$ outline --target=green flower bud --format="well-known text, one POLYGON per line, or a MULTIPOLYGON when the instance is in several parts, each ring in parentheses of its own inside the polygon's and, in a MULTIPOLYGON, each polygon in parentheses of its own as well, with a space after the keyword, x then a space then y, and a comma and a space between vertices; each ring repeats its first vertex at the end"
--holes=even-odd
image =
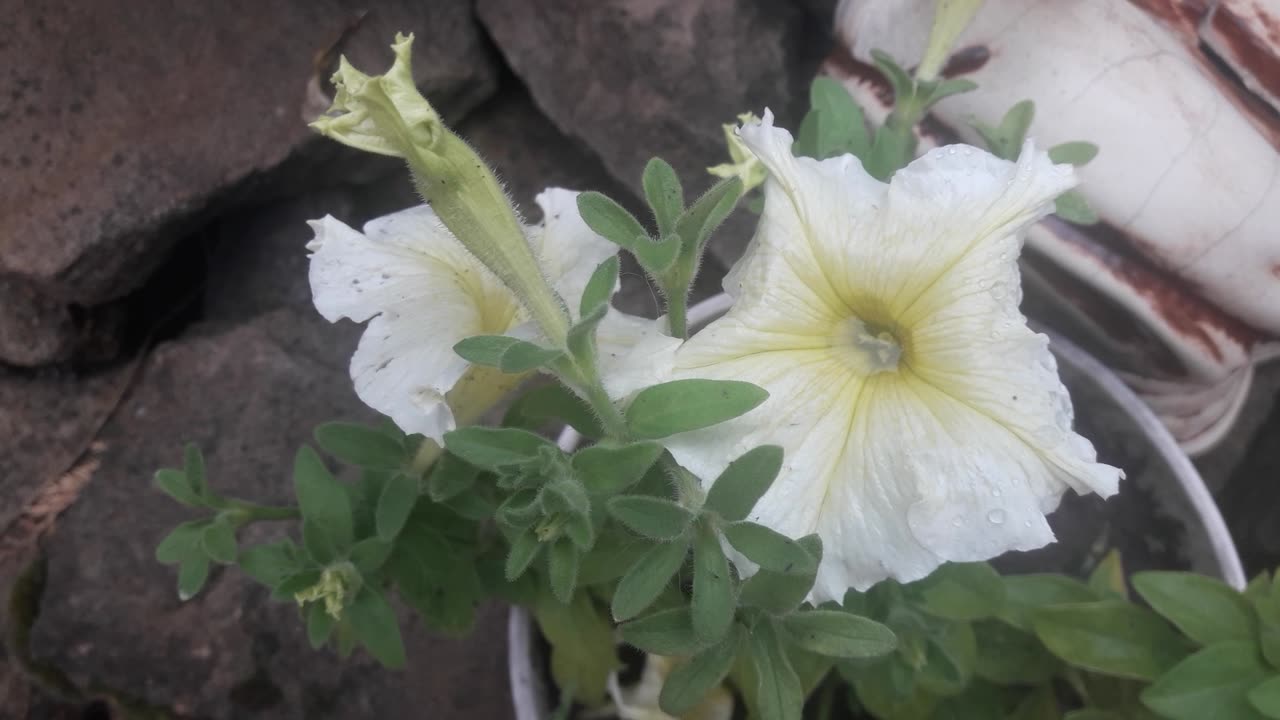
POLYGON ((921 81, 931 81, 937 78, 951 51, 953 45, 972 19, 982 4, 983 0, 938 0, 933 23, 924 55, 917 67, 915 78, 921 81))
POLYGON ((371 77, 357 70, 343 58, 333 80, 337 93, 328 113, 310 125, 320 133, 355 148, 404 159, 411 170, 416 188, 462 245, 514 292, 551 341, 562 345, 569 323, 566 307, 545 279, 525 236, 521 222, 493 172, 468 144, 446 127, 437 112, 419 92, 411 77, 411 48, 413 36, 396 35, 394 64, 384 75, 371 77))
POLYGON ((322 572, 320 579, 315 585, 295 593, 295 600, 300 606, 311 602, 324 602, 326 613, 335 619, 339 619, 347 601, 358 591, 361 581, 358 571, 348 561, 325 568, 322 572))

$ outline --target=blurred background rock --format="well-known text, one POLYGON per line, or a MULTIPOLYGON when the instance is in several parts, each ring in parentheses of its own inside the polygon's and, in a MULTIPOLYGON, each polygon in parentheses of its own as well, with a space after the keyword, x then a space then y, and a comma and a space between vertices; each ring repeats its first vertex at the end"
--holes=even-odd
MULTIPOLYGON (((503 607, 486 607, 469 639, 445 638, 409 622, 409 670, 387 673, 359 654, 349 662, 309 648, 293 607, 268 603, 266 592, 230 571, 216 575, 198 599, 179 604, 172 570, 153 561, 154 544, 185 514, 149 486, 155 468, 177 464, 185 441, 204 448, 213 482, 228 493, 281 502, 289 495, 292 452, 320 421, 371 417, 353 393, 346 369, 358 327, 328 324, 312 309, 306 275, 307 220, 329 214, 353 225, 416 202, 402 168, 393 160, 354 153, 309 133, 304 120, 324 108, 328 77, 340 53, 375 74, 390 64, 389 43, 397 31, 416 33, 415 76, 436 107, 499 171, 517 204, 536 221, 532 197, 545 186, 602 190, 635 209, 641 167, 653 153, 672 161, 691 194, 711 184, 703 169, 724 159, 721 125, 745 110, 773 109, 783 126, 795 127, 818 63, 834 48, 828 30, 835 0, 393 0, 365 5, 339 0, 197 3, 121 0, 0 0, 0 590, 16 599, 0 612, 7 631, 0 652, 0 718, 208 717, 227 718, 509 718, 503 607)), ((1249 417, 1226 451, 1201 461, 1219 489, 1251 570, 1274 564, 1280 554, 1275 508, 1280 418, 1268 416, 1277 382, 1259 381, 1249 417)), ((751 222, 742 216, 721 231, 727 243, 708 259, 698 292, 712 294, 751 222)), ((619 305, 653 315, 654 296, 631 267, 619 305)))

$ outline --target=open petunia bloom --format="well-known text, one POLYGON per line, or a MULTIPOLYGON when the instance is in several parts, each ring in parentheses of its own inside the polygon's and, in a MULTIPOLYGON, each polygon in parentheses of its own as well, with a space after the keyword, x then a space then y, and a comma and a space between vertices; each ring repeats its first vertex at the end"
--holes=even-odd
POLYGON ((770 398, 754 411, 722 425, 670 438, 669 447, 678 460, 702 478, 715 478, 730 460, 753 446, 769 443, 783 445, 787 459, 779 477, 749 518, 794 538, 817 532, 825 550, 811 601, 841 600, 848 588, 863 589, 888 576, 904 582, 922 578, 944 561, 980 561, 1009 550, 1037 549, 1055 539, 1044 515, 1055 509, 1065 489, 1111 495, 1123 473, 1097 461, 1092 444, 1072 431, 1073 409, 1045 337, 1030 330, 1020 312, 1019 231, 1050 211, 1052 199, 1075 184, 1071 168, 1055 165, 1028 143, 1016 165, 966 145, 934 149, 883 183, 868 175, 853 155, 820 161, 792 156, 792 136, 765 119, 740 129, 741 138, 770 171, 761 223, 746 255, 724 281, 735 302, 730 312, 687 341, 674 355, 676 376, 745 380, 769 390, 770 398))
MULTIPOLYGON (((455 343, 475 335, 502 334, 538 341, 537 330, 511 292, 457 241, 425 204, 373 220, 360 233, 330 216, 311 223, 316 235, 307 247, 311 252, 310 281, 316 308, 331 323, 343 317, 368 324, 349 367, 358 397, 369 406, 390 417, 402 430, 440 441, 445 432, 474 421, 524 378, 469 364, 453 351, 455 343)), ((616 252, 616 247, 590 230, 578 215, 575 192, 552 188, 537 196, 545 218, 542 226, 526 228, 526 235, 543 272, 560 295, 574 307, 595 267, 616 252)), ((611 339, 629 345, 649 330, 649 323, 611 311, 600 331, 603 352, 611 339)))

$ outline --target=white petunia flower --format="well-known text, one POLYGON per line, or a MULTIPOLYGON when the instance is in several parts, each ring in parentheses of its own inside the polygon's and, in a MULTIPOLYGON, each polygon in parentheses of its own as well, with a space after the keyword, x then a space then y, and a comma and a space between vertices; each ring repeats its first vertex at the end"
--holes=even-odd
POLYGON ((770 398, 757 409, 729 423, 671 438, 668 445, 680 462, 704 479, 715 478, 730 460, 758 444, 780 444, 787 454, 782 472, 749 518, 794 538, 817 532, 825 552, 810 600, 841 600, 848 588, 863 589, 888 576, 904 582, 922 578, 944 561, 980 561, 1010 550, 1036 549, 1055 539, 1044 515, 1055 509, 1065 489, 1111 495, 1123 473, 1098 462, 1092 444, 1072 431, 1073 409, 1044 336, 1031 332, 1020 312, 1019 231, 1048 212, 1054 197, 1074 185, 1073 173, 1027 143, 1016 165, 969 146, 951 146, 927 153, 884 184, 870 177, 852 155, 820 161, 791 155, 792 136, 765 119, 741 129, 741 138, 770 171, 760 225, 747 253, 724 282, 735 303, 729 313, 696 335, 675 353, 676 376, 747 380, 770 391, 770 398))
MULTIPOLYGON (((437 441, 458 425, 472 422, 524 378, 469 364, 453 351, 454 344, 474 335, 503 334, 537 341, 537 331, 512 293, 458 242, 425 204, 373 220, 360 233, 330 216, 311 223, 316 235, 307 246, 311 252, 310 281, 316 308, 331 323, 343 317, 369 324, 352 359, 350 370, 359 399, 390 418, 406 433, 420 433, 437 441)), ((578 215, 575 192, 551 188, 537 197, 545 218, 542 226, 526 228, 526 235, 545 276, 569 305, 575 308, 591 273, 618 248, 591 231, 578 215)), ((602 352, 610 337, 625 343, 649 329, 648 322, 611 313, 601 327, 602 352)))

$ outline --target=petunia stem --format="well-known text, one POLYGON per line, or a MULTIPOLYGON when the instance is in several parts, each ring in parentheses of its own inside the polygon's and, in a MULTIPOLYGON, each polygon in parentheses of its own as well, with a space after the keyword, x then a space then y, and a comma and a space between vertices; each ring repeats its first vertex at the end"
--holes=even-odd
POLYGON ((295 519, 301 517, 297 507, 281 507, 261 505, 256 503, 234 499, 224 499, 218 504, 222 509, 235 511, 240 515, 239 520, 244 524, 261 521, 274 521, 295 519))
POLYGON ((682 289, 669 295, 667 302, 667 318, 669 333, 675 338, 686 339, 688 334, 687 321, 687 295, 682 289))

